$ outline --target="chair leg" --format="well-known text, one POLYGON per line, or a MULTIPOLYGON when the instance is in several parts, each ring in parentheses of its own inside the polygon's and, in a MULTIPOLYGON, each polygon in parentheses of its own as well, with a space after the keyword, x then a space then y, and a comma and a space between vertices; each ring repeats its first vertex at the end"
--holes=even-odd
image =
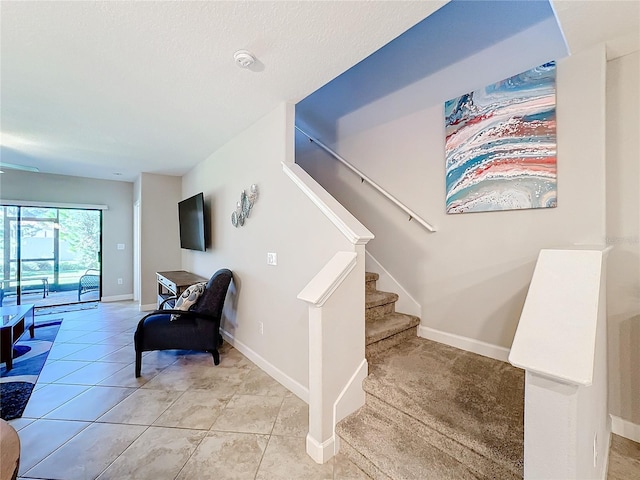
POLYGON ((223 338, 221 334, 218 334, 219 347, 220 346, 224 345, 223 344, 223 338))
POLYGON ((213 350, 208 351, 212 354, 214 361, 214 365, 219 365, 220 361, 220 357, 219 353, 217 349, 213 350))
POLYGON ((137 378, 141 376, 141 366, 142 352, 140 351, 136 351, 135 371, 135 377, 137 378))

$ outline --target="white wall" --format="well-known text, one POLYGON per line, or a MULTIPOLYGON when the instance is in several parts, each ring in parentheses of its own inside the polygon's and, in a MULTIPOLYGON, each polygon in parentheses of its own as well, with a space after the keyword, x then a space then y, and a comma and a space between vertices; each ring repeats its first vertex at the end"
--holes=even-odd
POLYGON ((108 210, 103 211, 102 250, 102 297, 117 297, 131 295, 133 288, 132 259, 133 236, 132 231, 132 216, 133 184, 128 182, 101 180, 51 174, 16 171, 7 169, 0 177, 0 194, 3 199, 56 203, 89 204, 103 204, 108 206, 108 210), (116 250, 119 243, 125 244, 125 250, 116 250), (123 279, 123 285, 116 284, 118 277, 123 279))
POLYGON ((181 270, 181 260, 179 238, 178 203, 181 199, 181 177, 142 173, 135 183, 136 202, 140 204, 140 229, 139 233, 140 245, 140 273, 141 279, 140 306, 141 310, 154 310, 157 304, 157 281, 156 272, 160 271, 181 270))
MULTIPOLYGON (((559 61, 557 73, 558 208, 454 215, 445 215, 444 136, 443 102, 449 98, 536 65, 524 65, 522 58, 509 53, 511 46, 506 42, 392 94, 335 121, 335 150, 438 228, 438 233, 428 233, 354 176, 307 142, 299 142, 296 160, 377 236, 366 248, 422 306, 422 326, 503 347, 510 347, 538 252, 541 248, 565 246, 575 243, 602 243, 605 235, 604 163, 605 55, 602 47, 559 61), (401 116, 392 106, 412 104, 420 105, 413 111, 407 107, 401 116)), ((324 132, 315 131, 322 141, 324 132)))
POLYGON ((211 244, 206 252, 182 251, 182 264, 185 269, 209 278, 218 268, 230 268, 234 273, 234 280, 227 298, 222 327, 244 353, 302 398, 308 395, 308 319, 307 304, 295 298, 306 284, 337 251, 354 248, 283 172, 281 162, 292 162, 294 147, 293 135, 294 113, 292 106, 282 105, 221 148, 183 177, 182 195, 186 197, 202 191, 211 217, 211 244), (250 216, 243 227, 236 228, 231 225, 231 217, 242 190, 247 190, 252 183, 258 184, 259 196, 250 216), (277 252, 278 266, 267 266, 267 252, 277 252), (260 334, 260 323, 264 333, 260 334))
POLYGON ((636 441, 640 440, 640 226, 640 109, 640 52, 635 52, 607 63, 607 242, 616 248, 610 253, 608 285, 609 314, 610 409, 612 414, 635 425, 635 434, 629 433, 636 441))

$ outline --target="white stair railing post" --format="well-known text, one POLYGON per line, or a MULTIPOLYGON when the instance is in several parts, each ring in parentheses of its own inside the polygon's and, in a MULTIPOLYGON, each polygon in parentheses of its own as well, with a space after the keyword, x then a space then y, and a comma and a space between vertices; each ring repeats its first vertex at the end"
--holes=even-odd
POLYGON ((569 480, 597 479, 605 480, 610 430, 607 403, 606 312, 606 256, 609 249, 596 247, 565 250, 541 250, 538 259, 509 357, 510 364, 525 369, 524 480, 540 480, 554 478, 569 480))
POLYGON ((361 384, 367 373, 367 364, 364 358, 364 246, 355 246, 355 252, 338 252, 307 285, 297 297, 309 303, 309 431, 306 442, 308 454, 318 463, 324 463, 334 455, 338 447, 335 435, 335 426, 337 422, 364 404, 364 394, 361 384))

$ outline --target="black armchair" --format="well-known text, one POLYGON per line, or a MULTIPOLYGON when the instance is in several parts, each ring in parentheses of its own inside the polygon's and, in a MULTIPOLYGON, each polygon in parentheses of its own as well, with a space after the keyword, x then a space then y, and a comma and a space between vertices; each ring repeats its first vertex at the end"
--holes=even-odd
POLYGON ((196 304, 189 311, 177 310, 157 310, 147 315, 140 320, 134 336, 134 341, 136 356, 135 375, 139 378, 141 371, 142 352, 147 351, 178 349, 206 351, 212 354, 215 366, 219 364, 220 360, 218 348, 222 343, 222 337, 219 332, 221 317, 227 291, 232 278, 232 272, 227 269, 220 269, 209 279, 204 292, 196 304), (172 314, 179 314, 179 318, 171 320, 172 314))

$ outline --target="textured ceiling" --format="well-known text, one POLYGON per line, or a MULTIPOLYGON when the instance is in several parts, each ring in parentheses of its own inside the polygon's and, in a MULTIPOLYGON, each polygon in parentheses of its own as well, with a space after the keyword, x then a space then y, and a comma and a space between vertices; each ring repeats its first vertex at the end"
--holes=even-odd
POLYGON ((0 2, 1 28, 1 162, 36 166, 43 172, 132 181, 140 171, 181 175, 283 101, 299 101, 442 6, 447 1, 349 1, 327 2, 322 1, 78 2, 0 2), (259 59, 252 70, 241 70, 232 59, 237 49, 248 49, 259 59))
MULTIPOLYGON (((61 2, 18 2, 1 0, 0 8, 0 161, 35 166, 44 172, 132 181, 141 172, 182 175, 282 101, 298 102, 446 4, 447 0, 397 1, 271 1, 61 2), (237 49, 249 49, 259 60, 252 70, 242 70, 234 65, 233 54, 237 49)), ((610 58, 639 49, 640 0, 551 0, 572 54, 606 40, 610 58)), ((438 49, 453 38, 444 34, 438 49)), ((462 18, 461 22, 475 22, 476 18, 462 18)))

